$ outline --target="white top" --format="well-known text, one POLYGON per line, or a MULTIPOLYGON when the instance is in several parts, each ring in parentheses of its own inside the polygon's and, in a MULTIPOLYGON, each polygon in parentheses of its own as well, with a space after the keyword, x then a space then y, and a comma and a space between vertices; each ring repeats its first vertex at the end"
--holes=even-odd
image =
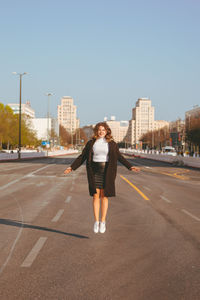
POLYGON ((109 150, 108 143, 105 138, 100 138, 96 140, 93 146, 93 161, 96 162, 107 162, 108 160, 108 154, 109 150))

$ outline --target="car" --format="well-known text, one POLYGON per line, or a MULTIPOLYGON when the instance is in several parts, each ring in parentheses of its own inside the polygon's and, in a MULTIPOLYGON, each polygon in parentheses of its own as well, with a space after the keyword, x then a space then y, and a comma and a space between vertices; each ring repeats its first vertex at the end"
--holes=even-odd
POLYGON ((162 148, 162 152, 165 154, 173 156, 177 156, 177 153, 174 147, 170 146, 166 146, 162 148))

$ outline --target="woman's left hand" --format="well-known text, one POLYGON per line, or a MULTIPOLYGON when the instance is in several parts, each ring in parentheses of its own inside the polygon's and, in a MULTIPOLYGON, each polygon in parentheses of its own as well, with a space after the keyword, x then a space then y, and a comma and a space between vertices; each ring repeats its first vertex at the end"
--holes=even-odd
POLYGON ((136 172, 140 172, 140 168, 132 166, 130 169, 132 171, 136 172))

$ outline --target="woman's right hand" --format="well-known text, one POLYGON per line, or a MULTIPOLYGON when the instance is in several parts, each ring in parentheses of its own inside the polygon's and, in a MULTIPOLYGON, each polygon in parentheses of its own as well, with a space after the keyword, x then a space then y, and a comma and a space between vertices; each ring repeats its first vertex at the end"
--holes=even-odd
POLYGON ((72 170, 71 166, 70 168, 69 166, 64 172, 64 174, 69 174, 72 170))

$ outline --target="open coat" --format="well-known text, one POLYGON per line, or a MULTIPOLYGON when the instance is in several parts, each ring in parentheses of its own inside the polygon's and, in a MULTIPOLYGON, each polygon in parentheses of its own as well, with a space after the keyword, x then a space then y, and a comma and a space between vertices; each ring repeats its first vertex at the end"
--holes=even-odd
MULTIPOLYGON (((107 197, 111 197, 115 196, 115 180, 117 172, 117 160, 129 169, 133 166, 120 154, 117 144, 113 141, 108 142, 109 148, 108 156, 109 156, 107 169, 105 179, 104 195, 107 197)), ((93 146, 95 142, 95 139, 91 139, 93 140, 88 141, 86 145, 81 154, 75 160, 72 164, 71 167, 74 171, 75 170, 82 165, 86 159, 87 179, 88 177, 89 192, 92 197, 96 192, 96 189, 94 175, 92 170, 93 150, 93 146)))

